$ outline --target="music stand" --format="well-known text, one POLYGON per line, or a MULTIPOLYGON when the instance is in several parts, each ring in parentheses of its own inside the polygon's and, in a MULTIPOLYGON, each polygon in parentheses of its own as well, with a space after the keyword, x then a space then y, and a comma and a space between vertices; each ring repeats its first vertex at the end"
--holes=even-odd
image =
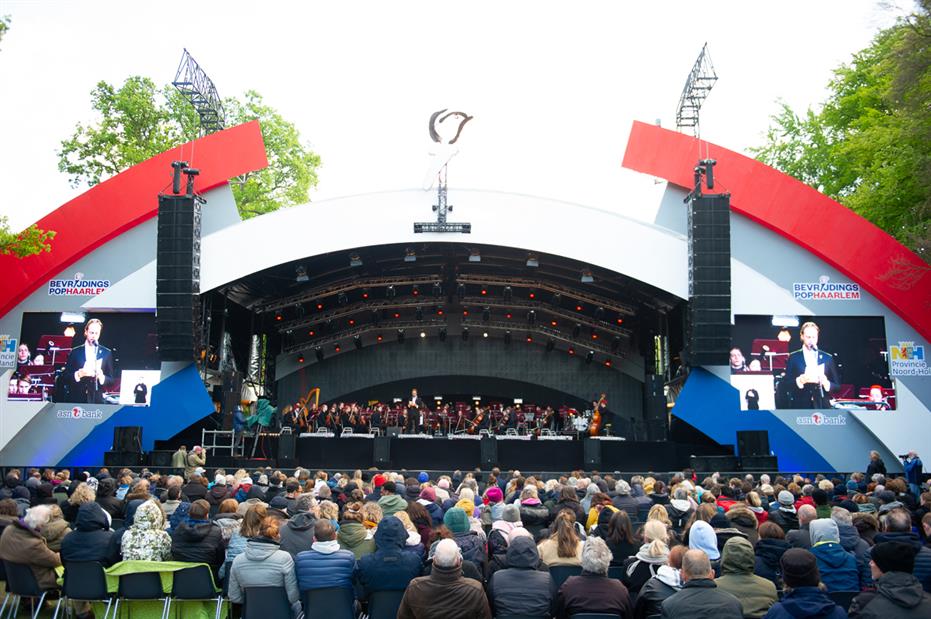
POLYGON ((72 346, 73 336, 45 334, 39 338, 39 345, 36 352, 43 351, 45 355, 44 361, 52 365, 63 365, 67 362, 72 346), (44 348, 41 344, 45 344, 44 348))

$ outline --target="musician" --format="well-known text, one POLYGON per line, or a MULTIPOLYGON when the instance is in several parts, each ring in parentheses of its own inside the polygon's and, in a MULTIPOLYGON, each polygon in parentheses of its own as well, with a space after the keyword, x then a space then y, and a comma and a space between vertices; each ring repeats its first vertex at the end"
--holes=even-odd
POLYGON ((113 355, 109 349, 99 343, 103 322, 95 318, 87 322, 84 330, 85 340, 83 344, 75 347, 71 350, 63 375, 67 393, 62 401, 95 403, 104 404, 104 389, 112 385, 114 372, 113 355))
POLYGON ((374 431, 374 429, 382 429, 382 417, 381 410, 384 406, 378 406, 378 405, 374 407, 373 411, 369 417, 368 424, 368 430, 370 433, 374 431))
POLYGON ((423 403, 422 399, 418 396, 418 392, 416 388, 411 389, 411 396, 407 404, 407 408, 409 412, 413 412, 418 411, 423 407, 423 403))
POLYGON ((802 348, 790 354, 787 362, 785 379, 793 400, 792 408, 807 409, 826 408, 830 406, 830 392, 836 390, 840 383, 840 375, 832 355, 819 349, 818 344, 820 329, 815 322, 805 322, 800 329, 802 348))
POLYGON ((294 432, 298 433, 306 430, 307 426, 306 415, 306 410, 299 403, 296 405, 291 405, 285 406, 282 412, 282 427, 289 427, 294 432))
POLYGON ((509 407, 504 409, 502 417, 497 426, 496 434, 506 434, 508 429, 516 429, 517 425, 517 414, 509 407))
POLYGON ((537 429, 548 429, 552 431, 556 431, 557 423, 555 412, 551 406, 547 406, 545 410, 537 418, 536 425, 537 429))

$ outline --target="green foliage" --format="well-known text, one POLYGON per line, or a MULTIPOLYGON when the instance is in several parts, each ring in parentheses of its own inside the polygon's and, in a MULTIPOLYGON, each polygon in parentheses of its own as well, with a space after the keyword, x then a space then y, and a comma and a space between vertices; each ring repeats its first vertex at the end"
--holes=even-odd
POLYGON ((808 110, 800 116, 784 103, 768 131, 764 145, 753 151, 758 159, 791 175, 827 194, 887 231, 927 260, 931 249, 931 94, 931 0, 922 0, 915 14, 878 34, 869 47, 855 54, 851 62, 837 69, 829 87, 830 95, 819 111, 808 110))
POLYGON ((51 247, 49 242, 53 239, 56 233, 52 231, 43 231, 34 225, 18 233, 10 232, 8 221, 5 216, 0 216, 0 255, 13 255, 20 258, 40 253, 44 251, 50 251, 51 247))
POLYGON ((7 16, 0 16, 0 41, 2 41, 3 35, 8 31, 10 22, 10 16, 6 15, 7 16))
MULTIPOLYGON (((97 121, 87 124, 78 124, 73 135, 62 142, 59 154, 59 169, 69 175, 71 183, 76 186, 83 183, 93 185, 133 165, 199 136, 199 120, 192 106, 170 85, 160 89, 148 78, 133 75, 118 88, 101 80, 92 92, 92 106, 99 116, 97 121)), ((233 98, 224 101, 228 127, 255 119, 260 121, 269 161, 269 168, 232 180, 231 184, 241 216, 247 218, 308 201, 308 190, 317 183, 316 169, 320 164, 320 157, 301 144, 299 131, 274 109, 264 104, 260 95, 250 90, 242 102, 233 98)))

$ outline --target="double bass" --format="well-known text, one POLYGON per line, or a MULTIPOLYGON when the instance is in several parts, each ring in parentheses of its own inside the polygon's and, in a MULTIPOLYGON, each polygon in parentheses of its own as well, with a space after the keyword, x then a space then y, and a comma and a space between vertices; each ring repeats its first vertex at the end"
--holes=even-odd
POLYGON ((598 435, 601 429, 602 419, 601 410, 606 404, 606 394, 602 392, 598 401, 593 404, 595 404, 591 424, 588 431, 590 436, 594 437, 598 435))

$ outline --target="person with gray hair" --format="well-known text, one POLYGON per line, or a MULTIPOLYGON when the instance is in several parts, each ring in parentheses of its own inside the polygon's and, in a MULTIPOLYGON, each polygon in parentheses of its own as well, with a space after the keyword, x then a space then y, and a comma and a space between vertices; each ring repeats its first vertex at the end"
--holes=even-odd
POLYGON ((583 546, 581 563, 583 572, 580 576, 570 576, 558 590, 554 607, 554 615, 559 619, 564 619, 580 613, 599 613, 624 617, 631 617, 633 608, 628 590, 619 580, 607 577, 608 569, 612 559, 612 553, 603 540, 596 537, 590 537, 583 546))
POLYGON ((717 587, 714 578, 714 571, 707 555, 701 550, 692 549, 686 552, 683 558, 680 573, 683 589, 664 600, 662 604, 662 618, 667 619, 743 619, 744 615, 740 601, 733 595, 717 587))
POLYGON ((845 550, 853 554, 857 562, 857 567, 860 579, 860 590, 873 587, 873 582, 869 564, 870 558, 870 545, 861 538, 852 521, 852 516, 846 508, 834 506, 831 511, 831 519, 837 524, 840 544, 845 550))
POLYGON ((397 619, 447 619, 462 618, 491 619, 491 613, 487 598, 480 582, 462 575, 462 556, 457 544, 452 539, 444 539, 437 543, 433 553, 433 564, 430 575, 413 579, 406 589, 397 613, 397 619))
POLYGON ((280 549, 289 553, 294 558, 300 552, 310 550, 314 542, 314 529, 316 522, 315 516, 311 511, 316 502, 311 494, 304 494, 297 497, 293 504, 293 509, 289 509, 290 518, 280 525, 279 533, 280 537, 280 549))
POLYGON ((61 566, 60 554, 50 550, 46 541, 38 532, 50 521, 51 509, 49 505, 39 505, 29 509, 21 520, 15 520, 4 529, 0 541, 0 560, 27 565, 31 567, 41 589, 45 590, 57 588, 57 575, 54 568, 61 566))
POLYGON ((786 532, 786 540, 791 547, 809 549, 811 548, 811 540, 809 526, 811 522, 817 518, 817 513, 816 508, 811 505, 804 504, 799 507, 797 514, 799 525, 798 529, 793 530, 786 532))

